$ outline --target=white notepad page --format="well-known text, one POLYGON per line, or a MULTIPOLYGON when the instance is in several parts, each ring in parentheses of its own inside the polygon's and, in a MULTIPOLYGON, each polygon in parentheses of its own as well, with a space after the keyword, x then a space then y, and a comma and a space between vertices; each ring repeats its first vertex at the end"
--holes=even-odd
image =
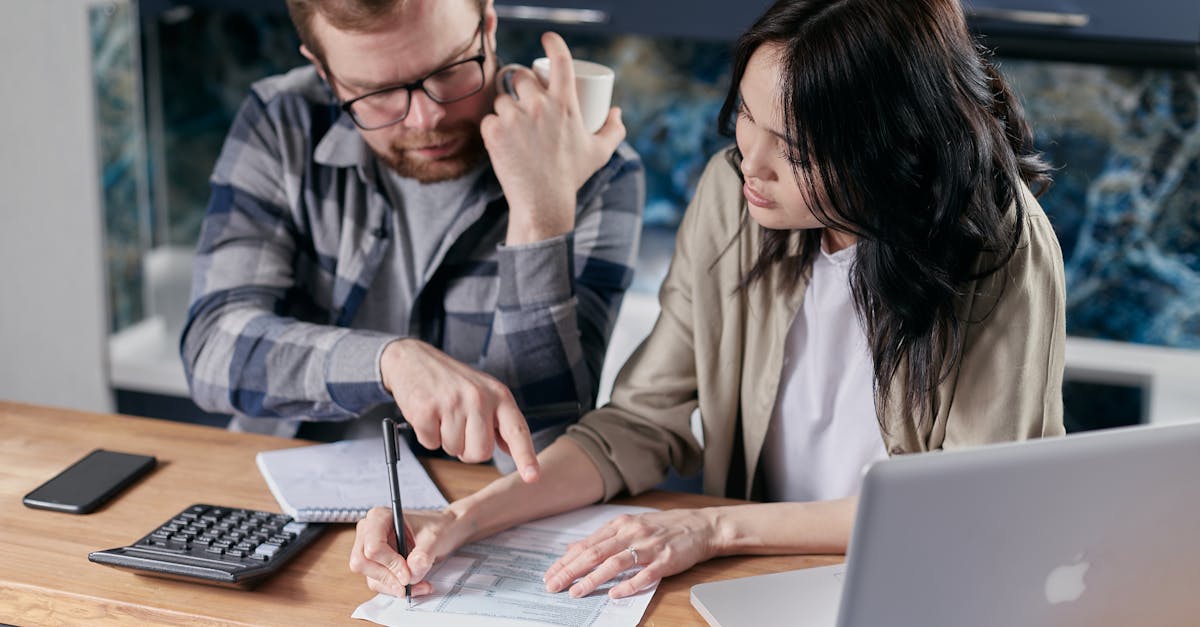
MULTIPOLYGON (((295 448, 259 452, 256 457, 257 464, 270 490, 285 513, 302 522, 354 522, 364 517, 371 507, 391 505, 382 438, 369 438, 295 448)), ((441 509, 449 504, 404 441, 398 438, 398 454, 397 472, 404 509, 441 509)))

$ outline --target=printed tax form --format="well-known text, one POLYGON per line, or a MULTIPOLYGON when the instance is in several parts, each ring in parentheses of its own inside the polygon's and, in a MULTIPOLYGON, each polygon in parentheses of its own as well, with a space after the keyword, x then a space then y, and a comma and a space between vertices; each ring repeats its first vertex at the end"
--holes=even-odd
POLYGON ((435 567, 427 579, 434 585, 435 593, 414 599, 412 609, 408 608, 403 597, 380 594, 358 607, 351 616, 390 626, 408 625, 425 626, 564 625, 574 627, 611 627, 636 625, 646 610, 657 584, 625 599, 613 600, 606 595, 611 587, 637 572, 631 569, 586 597, 574 600, 565 592, 547 593, 541 575, 564 552, 568 544, 582 539, 618 515, 655 511, 649 508, 611 505, 594 505, 582 509, 528 523, 463 547, 435 567))

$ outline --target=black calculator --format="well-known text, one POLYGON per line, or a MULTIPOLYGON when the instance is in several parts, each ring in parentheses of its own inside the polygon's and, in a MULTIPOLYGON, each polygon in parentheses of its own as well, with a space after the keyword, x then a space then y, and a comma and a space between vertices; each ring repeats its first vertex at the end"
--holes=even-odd
POLYGON ((195 504, 187 508, 132 545, 89 553, 89 560, 96 563, 131 570, 143 574, 243 589, 250 589, 277 571, 319 535, 325 526, 319 524, 298 522, 283 514, 202 504, 195 504))

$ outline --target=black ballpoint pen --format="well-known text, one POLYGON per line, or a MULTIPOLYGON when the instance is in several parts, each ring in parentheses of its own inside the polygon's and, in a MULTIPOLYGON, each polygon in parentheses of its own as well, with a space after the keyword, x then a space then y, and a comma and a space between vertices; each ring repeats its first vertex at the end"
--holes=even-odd
MULTIPOLYGON (((382 422, 384 444, 394 529, 398 553, 407 560, 408 554, 399 481, 396 468, 398 460, 397 423, 391 418, 384 418, 382 422)), ((541 406, 525 412, 526 420, 536 420, 554 417, 578 417, 580 405, 576 402, 567 402, 541 406)), ((406 604, 411 608, 411 583, 405 585, 406 604)))
MULTIPOLYGON (((382 421, 383 427, 383 436, 388 476, 394 527, 398 553, 407 560, 408 554, 404 523, 400 488, 396 467, 398 459, 397 432, 395 421, 390 418, 386 418, 382 421)), ((405 585, 405 596, 408 607, 412 606, 411 591, 411 583, 405 585)))

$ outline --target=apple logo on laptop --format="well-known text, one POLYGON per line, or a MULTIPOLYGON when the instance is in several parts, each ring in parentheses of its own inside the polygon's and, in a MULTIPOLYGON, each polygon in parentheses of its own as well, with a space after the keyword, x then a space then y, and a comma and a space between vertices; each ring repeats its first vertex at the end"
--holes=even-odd
POLYGON ((1081 553, 1075 557, 1074 563, 1061 565, 1053 569, 1046 578, 1044 589, 1047 601, 1052 604, 1057 604, 1077 601, 1082 596, 1086 588, 1084 577, 1090 566, 1089 562, 1083 561, 1084 555, 1081 553))

